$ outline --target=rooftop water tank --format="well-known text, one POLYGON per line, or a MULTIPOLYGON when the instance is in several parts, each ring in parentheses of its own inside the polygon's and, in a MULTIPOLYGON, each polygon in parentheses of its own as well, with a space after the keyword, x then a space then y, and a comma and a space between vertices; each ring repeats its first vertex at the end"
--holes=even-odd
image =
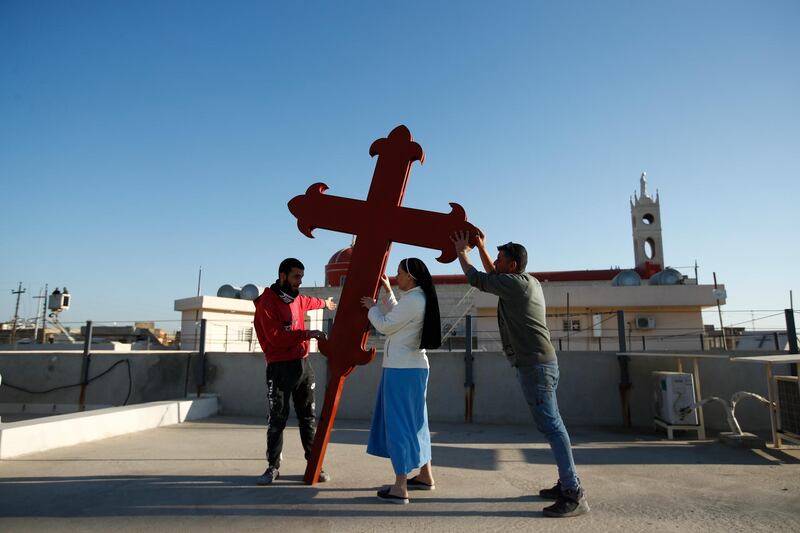
POLYGON ((254 284, 249 283, 244 285, 241 289, 240 294, 240 298, 243 300, 255 300, 263 291, 263 287, 258 286, 254 284))
POLYGON ((612 286, 637 286, 641 285, 641 278, 639 274, 634 270, 621 270, 612 280, 612 286))
POLYGON ((649 282, 650 285, 673 285, 682 284, 684 280, 684 276, 678 270, 668 267, 650 277, 649 282))
POLYGON ((229 284, 224 284, 218 289, 217 294, 218 297, 231 298, 240 298, 241 292, 241 287, 235 287, 229 284))
POLYGON ((60 312, 69 309, 71 296, 66 287, 64 287, 63 292, 57 288, 53 292, 48 299, 48 307, 51 311, 60 312))

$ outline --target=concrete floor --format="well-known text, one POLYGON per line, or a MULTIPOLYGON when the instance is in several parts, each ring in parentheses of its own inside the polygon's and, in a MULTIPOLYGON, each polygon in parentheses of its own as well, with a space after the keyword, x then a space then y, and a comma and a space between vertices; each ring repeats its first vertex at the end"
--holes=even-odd
POLYGON ((368 423, 338 420, 324 466, 333 481, 311 487, 302 484, 304 465, 296 427, 287 427, 281 480, 268 487, 254 486, 255 477, 264 470, 265 431, 261 420, 222 417, 161 428, 0 462, 0 531, 249 531, 484 531, 800 531, 800 449, 757 451, 729 448, 716 442, 666 441, 652 434, 580 428, 573 428, 574 454, 593 512, 574 519, 545 519, 540 511, 548 503, 533 495, 557 478, 548 447, 533 427, 439 424, 431 426, 437 490, 413 493, 409 506, 388 505, 375 498, 375 488, 394 479, 388 460, 365 455, 368 423))

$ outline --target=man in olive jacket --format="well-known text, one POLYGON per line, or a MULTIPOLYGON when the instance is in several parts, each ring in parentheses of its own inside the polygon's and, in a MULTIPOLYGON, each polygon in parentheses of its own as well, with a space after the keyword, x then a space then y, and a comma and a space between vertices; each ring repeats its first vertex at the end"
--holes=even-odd
POLYGON ((527 251, 523 245, 511 242, 498 247, 497 259, 493 262, 485 246, 485 237, 479 229, 475 241, 486 273, 480 272, 471 265, 468 254, 471 249, 468 232, 457 232, 452 238, 462 268, 469 284, 478 289, 499 296, 497 315, 503 349, 510 363, 516 370, 517 377, 538 429, 548 440, 558 468, 559 480, 554 487, 539 491, 541 498, 556 500, 554 504, 543 509, 544 516, 559 517, 577 516, 590 511, 578 478, 571 450, 570 439, 558 410, 556 392, 559 376, 557 359, 546 323, 546 306, 540 282, 525 271, 527 264, 527 251))

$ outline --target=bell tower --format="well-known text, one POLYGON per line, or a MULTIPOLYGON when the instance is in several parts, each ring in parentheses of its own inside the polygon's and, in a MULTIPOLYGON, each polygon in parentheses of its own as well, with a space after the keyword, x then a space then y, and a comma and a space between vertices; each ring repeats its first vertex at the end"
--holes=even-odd
POLYGON ((632 229, 636 269, 643 277, 648 278, 653 274, 664 269, 665 263, 663 253, 662 231, 658 191, 656 191, 655 199, 648 194, 646 173, 642 172, 640 179, 640 192, 638 198, 635 193, 630 202, 631 210, 632 229))

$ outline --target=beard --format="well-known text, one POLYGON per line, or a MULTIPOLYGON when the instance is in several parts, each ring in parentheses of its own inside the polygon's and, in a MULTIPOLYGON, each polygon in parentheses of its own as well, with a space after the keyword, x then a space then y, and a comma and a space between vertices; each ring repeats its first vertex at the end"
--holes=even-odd
POLYGON ((299 294, 299 289, 295 288, 286 280, 283 284, 280 284, 280 290, 293 298, 297 297, 299 294))
POLYGON ((295 289, 286 281, 282 283, 278 280, 270 287, 281 299, 284 303, 288 304, 292 303, 295 298, 299 295, 299 291, 295 289))

